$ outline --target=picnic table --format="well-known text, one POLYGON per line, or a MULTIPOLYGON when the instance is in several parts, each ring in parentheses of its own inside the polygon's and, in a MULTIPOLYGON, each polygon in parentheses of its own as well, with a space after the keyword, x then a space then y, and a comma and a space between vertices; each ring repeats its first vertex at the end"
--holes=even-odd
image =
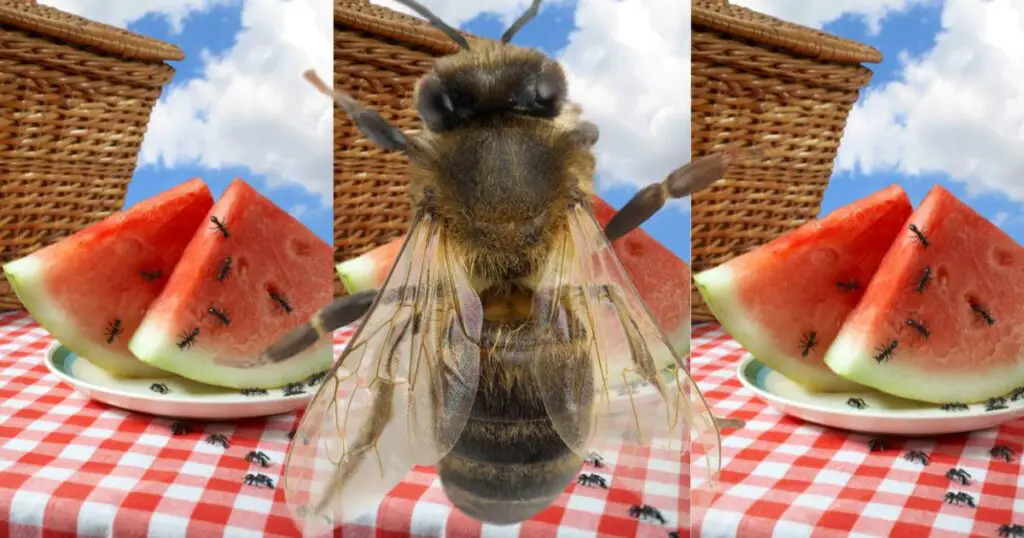
POLYGON ((721 484, 709 492, 703 474, 694 469, 693 536, 705 538, 900 537, 919 538, 1024 536, 1024 476, 1019 458, 1024 442, 1024 420, 1015 420, 995 429, 928 439, 873 439, 868 436, 818 426, 785 415, 761 402, 737 380, 736 368, 747 352, 717 324, 696 325, 692 334, 691 370, 715 415, 745 421, 743 428, 723 431, 721 484), (966 493, 971 502, 950 504, 944 500, 948 493, 966 493), (966 485, 945 475, 952 469, 967 470, 966 485))
MULTIPOLYGON (((190 423, 186 432, 174 435, 174 420, 129 412, 87 399, 49 373, 43 359, 54 339, 24 312, 0 312, 0 537, 217 537, 292 537, 300 535, 289 515, 279 482, 291 432, 298 426, 299 413, 230 422, 190 423), (274 487, 243 483, 250 472, 268 476, 274 487), (250 451, 261 451, 269 460, 266 467, 245 458, 250 451), (210 434, 219 434, 229 442, 227 448, 209 441, 210 434)), ((522 525, 503 527, 483 525, 452 509, 431 467, 416 467, 373 513, 356 525, 336 529, 335 536, 574 537, 687 535, 685 524, 679 525, 679 513, 684 513, 689 481, 680 454, 651 454, 643 466, 615 467, 616 453, 606 452, 600 468, 584 469, 606 477, 609 489, 576 483, 551 507, 522 525), (617 476, 628 476, 639 483, 665 516, 666 523, 631 517, 630 510, 638 498, 615 487, 617 476)), ((338 353, 352 335, 351 328, 335 332, 338 353)))

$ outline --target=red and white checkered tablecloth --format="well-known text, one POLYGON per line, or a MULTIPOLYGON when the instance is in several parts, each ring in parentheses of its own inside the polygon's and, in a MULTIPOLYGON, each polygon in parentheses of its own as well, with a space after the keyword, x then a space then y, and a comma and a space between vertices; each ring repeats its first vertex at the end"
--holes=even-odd
POLYGON ((1024 451, 1024 420, 1015 420, 997 429, 929 439, 884 439, 884 450, 871 452, 868 436, 829 429, 786 416, 762 403, 739 383, 735 371, 746 352, 715 323, 694 328, 691 368, 715 415, 746 420, 744 428, 723 432, 721 483, 712 494, 703 487, 703 474, 694 470, 694 501, 693 536, 754 538, 851 537, 891 537, 919 538, 1024 536, 1024 473, 1018 456, 1024 451), (964 492, 970 495, 976 507, 943 503, 946 492, 964 492), (965 469, 972 479, 964 486, 945 476, 953 468, 965 469), (996 446, 1008 447, 1015 455, 1009 463, 989 453, 996 446), (904 459, 909 451, 921 451, 929 457, 927 466, 904 459))
MULTIPOLYGON (((290 433, 297 425, 297 413, 228 423, 193 423, 191 434, 171 436, 171 420, 131 413, 87 399, 49 374, 43 363, 44 352, 53 340, 24 313, 0 313, 0 537, 216 537, 298 537, 284 504, 283 491, 242 485, 245 474, 260 471, 278 483, 290 433), (255 468, 244 457, 251 450, 262 450, 272 460, 268 469, 255 468), (214 432, 228 437, 231 446, 227 449, 204 442, 214 432)), ((417 468, 383 501, 369 527, 338 529, 335 536, 572 537, 687 536, 686 513, 689 479, 680 454, 651 454, 643 468, 615 466, 616 453, 605 452, 606 467, 584 469, 605 476, 611 489, 573 485, 552 507, 522 525, 507 527, 484 526, 451 509, 431 468, 417 468), (629 518, 629 508, 639 500, 635 494, 615 486, 622 478, 641 479, 648 504, 661 509, 668 525, 629 518)), ((337 344, 340 348, 352 333, 339 330, 337 344)))

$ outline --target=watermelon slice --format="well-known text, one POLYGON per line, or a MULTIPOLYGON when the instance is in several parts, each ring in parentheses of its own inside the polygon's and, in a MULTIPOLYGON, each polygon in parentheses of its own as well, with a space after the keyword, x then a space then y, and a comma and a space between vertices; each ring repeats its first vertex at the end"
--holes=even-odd
POLYGON ((153 303, 128 345, 134 354, 146 363, 203 383, 232 388, 273 388, 297 382, 330 368, 333 353, 329 336, 303 353, 280 363, 268 363, 259 358, 266 347, 290 330, 307 321, 312 314, 333 299, 332 249, 293 217, 239 179, 234 181, 209 212, 207 223, 196 232, 162 293, 153 303))
MULTIPOLYGON (((614 242, 612 247, 651 314, 664 330, 675 350, 682 355, 688 354, 690 349, 690 270, 688 265, 644 231, 638 228, 614 242)), ((338 264, 337 270, 347 291, 353 293, 376 288, 382 285, 397 257, 403 241, 403 236, 362 255, 338 264)), ((612 217, 617 210, 595 195, 592 199, 594 215, 603 227, 612 217)))
POLYGON ((859 301, 886 253, 912 212, 911 202, 903 189, 895 185, 833 212, 826 217, 806 224, 757 249, 696 275, 694 279, 709 308, 727 331, 756 358, 788 378, 816 392, 834 392, 862 389, 859 385, 837 375, 823 363, 825 354, 847 316, 859 301))
POLYGON ((904 226, 858 306, 853 310, 824 359, 828 366, 843 376, 885 392, 910 399, 940 404, 978 402, 1003 396, 1024 385, 1024 249, 1000 229, 940 187, 936 185, 904 226))
POLYGON ((147 309, 163 288, 192 236, 201 225, 213 202, 209 189, 200 179, 193 179, 95 223, 69 237, 4 266, 3 270, 24 307, 52 336, 72 351, 113 374, 125 377, 146 377, 164 375, 161 371, 140 361, 129 351, 128 341, 139 325, 147 309))

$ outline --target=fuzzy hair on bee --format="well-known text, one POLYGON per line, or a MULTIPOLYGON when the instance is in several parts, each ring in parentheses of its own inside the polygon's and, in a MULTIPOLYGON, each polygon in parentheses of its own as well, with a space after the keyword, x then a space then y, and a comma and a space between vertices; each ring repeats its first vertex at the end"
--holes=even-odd
MULTIPOLYGON (((610 246, 659 211, 669 199, 682 198, 719 180, 731 163, 754 152, 723 153, 694 159, 659 182, 643 188, 601 230, 591 210, 599 130, 567 96, 566 76, 560 64, 542 52, 510 46, 513 36, 540 10, 538 0, 496 42, 468 39, 412 0, 399 0, 459 44, 461 51, 439 59, 415 86, 413 105, 423 129, 406 134, 350 96, 332 89, 310 71, 305 78, 333 100, 367 139, 383 149, 403 153, 408 159, 413 214, 402 249, 380 289, 337 299, 267 349, 261 361, 284 362, 337 328, 359 321, 356 332, 308 406, 286 458, 282 479, 287 503, 306 532, 328 531, 323 522, 348 522, 374 508, 414 465, 435 465, 446 496, 463 514, 500 526, 521 522, 546 508, 577 480, 584 461, 596 446, 626 441, 640 451, 656 447, 684 452, 687 438, 703 443, 713 484, 720 446, 718 425, 678 355, 643 303, 610 246)), ((641 485, 625 477, 615 485, 643 494, 641 485)), ((619 462, 631 458, 629 446, 619 451, 619 462)))

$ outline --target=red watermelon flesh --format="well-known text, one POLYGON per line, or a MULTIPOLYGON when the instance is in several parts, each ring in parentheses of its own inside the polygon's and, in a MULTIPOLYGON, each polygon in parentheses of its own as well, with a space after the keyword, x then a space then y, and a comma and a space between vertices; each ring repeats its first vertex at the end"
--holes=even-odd
POLYGON ((807 223, 763 246, 695 276, 695 281, 709 308, 724 328, 757 359, 788 378, 812 390, 833 393, 864 388, 834 373, 824 362, 825 354, 846 318, 860 300, 890 246, 903 228, 913 207, 903 189, 895 185, 834 211, 822 219, 807 223))
MULTIPOLYGON (((636 229, 613 243, 613 249, 651 314, 664 330, 675 350, 682 355, 689 353, 690 335, 690 271, 688 265, 643 230, 636 229)), ((337 270, 348 292, 353 293, 376 288, 382 285, 397 257, 403 241, 403 236, 362 255, 338 264, 337 270)), ((604 227, 617 210, 595 195, 592 200, 596 220, 604 227)))
POLYGON ((825 358, 827 365, 843 376, 885 392, 910 399, 940 404, 978 402, 1000 397, 1024 386, 1024 248, 998 228, 940 186, 935 186, 900 232, 858 306, 853 310, 825 358), (925 240, 910 230, 912 224, 925 240))
POLYGON ((290 360, 271 364, 259 359, 266 347, 290 330, 307 321, 310 316, 333 299, 332 248, 313 234, 307 227, 242 181, 235 179, 210 211, 205 222, 211 223, 213 218, 223 225, 227 235, 215 224, 203 226, 195 233, 163 292, 154 302, 131 341, 130 348, 144 362, 203 383, 232 388, 273 388, 300 381, 331 367, 332 355, 330 337, 290 360))
POLYGON ((128 349, 129 339, 139 325, 147 309, 163 288, 192 236, 201 225, 213 202, 209 189, 200 179, 193 179, 95 223, 69 237, 4 266, 4 272, 22 303, 39 323, 67 348, 113 374, 128 377, 145 377, 165 375, 162 371, 138 360, 128 349))

